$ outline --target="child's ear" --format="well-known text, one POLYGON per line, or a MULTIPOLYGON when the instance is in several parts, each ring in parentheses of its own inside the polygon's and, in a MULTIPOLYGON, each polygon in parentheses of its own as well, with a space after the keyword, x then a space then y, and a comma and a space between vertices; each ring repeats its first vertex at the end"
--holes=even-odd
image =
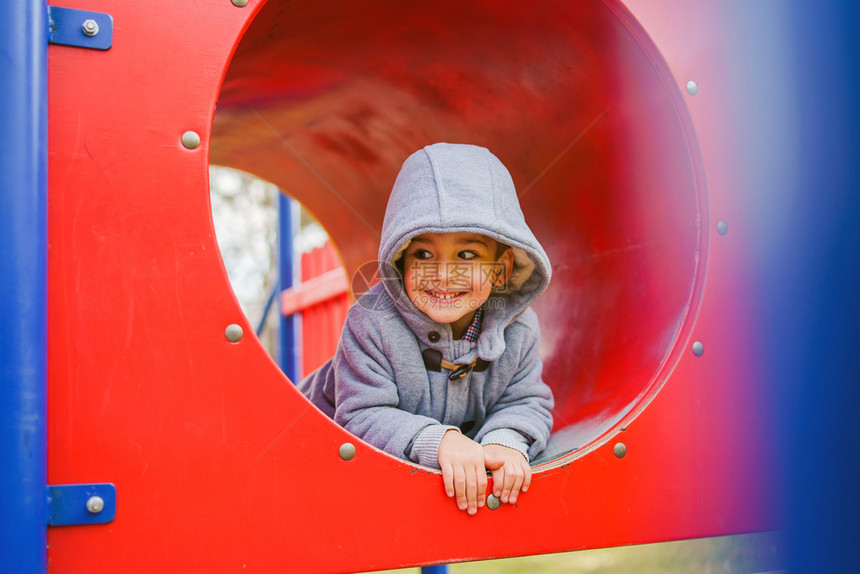
POLYGON ((502 287, 506 284, 512 273, 514 261, 514 254, 512 248, 508 247, 497 260, 501 263, 501 267, 494 279, 493 284, 496 287, 502 287))

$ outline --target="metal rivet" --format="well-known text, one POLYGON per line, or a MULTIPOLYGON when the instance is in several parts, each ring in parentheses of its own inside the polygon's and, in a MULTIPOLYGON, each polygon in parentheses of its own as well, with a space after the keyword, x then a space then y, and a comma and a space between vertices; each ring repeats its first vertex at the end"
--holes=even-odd
POLYGON ((241 326, 237 324, 230 324, 225 330, 225 336, 228 341, 235 343, 240 341, 243 337, 243 330, 241 326))
POLYGON ((728 226, 726 222, 721 220, 722 221, 718 221, 716 228, 718 233, 721 235, 726 235, 728 231, 728 226))
POLYGON ((351 443, 348 442, 341 445, 339 449, 339 456, 345 461, 349 461, 354 458, 356 454, 356 450, 355 446, 351 443))
POLYGON ((96 21, 92 19, 86 19, 82 24, 82 30, 85 35, 91 37, 96 36, 99 32, 99 27, 96 21))
POLYGON ((188 149, 195 149, 200 145, 201 141, 200 135, 193 131, 187 131, 183 133, 181 139, 182 145, 188 149))
POLYGON ((702 343, 699 341, 695 341, 692 345, 692 350, 693 354, 699 357, 703 355, 704 351, 704 347, 702 343))
POLYGON ((691 80, 686 83, 686 88, 689 94, 693 96, 697 95, 699 88, 696 82, 691 80))
POLYGON ((493 494, 491 494, 487 497, 486 506, 491 510, 495 510, 500 507, 502 503, 500 499, 493 494))
POLYGON ((249 0, 231 0, 234 5, 238 7, 243 7, 247 5, 248 1, 249 0))
POLYGON ((622 458, 626 455, 627 449, 626 444, 619 442, 614 445, 613 452, 617 458, 622 458))
POLYGON ((101 512, 104 508, 104 501, 101 497, 97 496, 92 496, 87 500, 86 505, 87 511, 93 514, 97 514, 101 512))

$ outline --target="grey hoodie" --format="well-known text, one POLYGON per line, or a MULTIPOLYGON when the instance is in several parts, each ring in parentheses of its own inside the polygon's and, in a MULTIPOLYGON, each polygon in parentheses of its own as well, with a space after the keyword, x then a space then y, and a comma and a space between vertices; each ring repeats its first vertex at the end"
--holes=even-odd
POLYGON ((297 386, 318 407, 353 434, 392 455, 438 469, 438 447, 445 432, 454 427, 480 443, 510 446, 532 459, 545 447, 552 425, 552 393, 541 377, 541 361, 538 353, 539 327, 536 315, 528 306, 548 285, 551 273, 547 256, 525 222, 510 174, 501 162, 485 148, 468 145, 438 143, 417 151, 404 162, 388 201, 378 258, 382 281, 370 289, 350 308, 335 356, 297 386), (482 333, 476 343, 453 339, 450 325, 435 322, 415 307, 406 295, 396 264, 412 238, 423 233, 469 232, 485 235, 512 247, 515 267, 504 289, 493 294, 485 305, 482 333), (421 353, 428 348, 440 351, 443 359, 461 365, 479 358, 490 364, 456 381, 448 381, 449 370, 428 370, 421 353))

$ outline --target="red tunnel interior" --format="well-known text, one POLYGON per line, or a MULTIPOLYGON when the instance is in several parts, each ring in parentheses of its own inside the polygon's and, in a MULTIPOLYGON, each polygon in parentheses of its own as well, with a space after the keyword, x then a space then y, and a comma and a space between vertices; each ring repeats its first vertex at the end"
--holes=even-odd
POLYGON ((274 183, 304 204, 329 232, 350 275, 363 263, 375 260, 387 196, 403 160, 420 147, 438 141, 479 144, 490 148, 512 172, 526 218, 553 263, 553 283, 535 306, 541 321, 544 377, 556 394, 555 427, 544 461, 575 450, 580 455, 641 411, 664 383, 680 353, 697 309, 704 266, 706 202, 695 140, 677 84, 649 38, 620 2, 605 0, 543 2, 539 8, 522 2, 333 2, 270 0, 253 19, 229 66, 215 116, 209 161, 248 171, 274 183))

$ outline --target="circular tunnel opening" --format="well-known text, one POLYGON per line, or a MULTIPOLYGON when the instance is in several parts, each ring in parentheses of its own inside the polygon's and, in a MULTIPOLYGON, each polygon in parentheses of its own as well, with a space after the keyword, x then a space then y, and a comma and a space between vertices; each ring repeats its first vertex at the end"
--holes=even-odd
POLYGON ((545 2, 539 10, 517 2, 498 3, 437 1, 431 5, 382 1, 369 4, 270 0, 258 12, 235 51, 222 88, 212 132, 211 161, 253 173, 279 186, 306 206, 330 233, 349 276, 376 256, 387 197, 403 159, 421 147, 439 141, 479 144, 492 150, 512 173, 527 221, 552 260, 553 283, 534 306, 541 320, 544 378, 555 393, 554 432, 541 461, 554 463, 584 454, 643 410, 667 379, 693 323, 704 267, 705 194, 697 150, 679 88, 649 38, 619 1, 545 2))
POLYGON ((278 290, 278 187, 243 171, 211 164, 209 170, 210 201, 216 238, 221 257, 233 291, 243 312, 250 323, 256 326, 256 334, 267 351, 273 358, 277 358, 278 344, 277 336, 278 324, 270 310, 272 292, 278 290))

